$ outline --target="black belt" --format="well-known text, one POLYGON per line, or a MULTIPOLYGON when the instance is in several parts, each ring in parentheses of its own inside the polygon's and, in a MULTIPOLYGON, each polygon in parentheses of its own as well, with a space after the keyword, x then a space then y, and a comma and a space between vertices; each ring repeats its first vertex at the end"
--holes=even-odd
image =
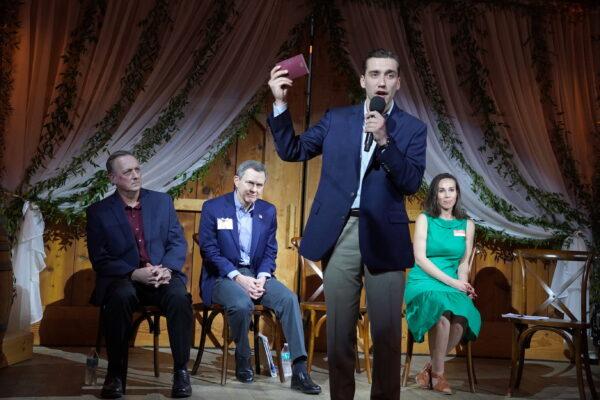
POLYGON ((358 208, 351 208, 349 214, 349 216, 354 217, 360 217, 360 209, 358 208))

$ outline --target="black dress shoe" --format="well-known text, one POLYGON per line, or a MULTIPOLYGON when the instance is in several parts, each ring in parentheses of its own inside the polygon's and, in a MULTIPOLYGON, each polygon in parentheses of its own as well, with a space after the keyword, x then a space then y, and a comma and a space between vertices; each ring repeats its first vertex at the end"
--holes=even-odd
POLYGON ((101 390, 100 396, 105 399, 114 399, 122 397, 123 393, 123 389, 121 380, 119 377, 107 375, 104 382, 103 386, 101 390))
POLYGON ((238 357, 236 354, 236 376, 237 380, 243 383, 250 383, 254 381, 254 375, 253 370, 251 366, 250 357, 238 357))
POLYGON ((304 371, 300 372, 292 375, 291 384, 291 389, 299 391, 305 394, 321 394, 321 387, 313 382, 309 374, 304 371))
POLYGON ((179 398, 190 397, 192 393, 192 388, 190 382, 190 375, 186 368, 185 369, 177 370, 174 373, 171 397, 175 398, 179 398))

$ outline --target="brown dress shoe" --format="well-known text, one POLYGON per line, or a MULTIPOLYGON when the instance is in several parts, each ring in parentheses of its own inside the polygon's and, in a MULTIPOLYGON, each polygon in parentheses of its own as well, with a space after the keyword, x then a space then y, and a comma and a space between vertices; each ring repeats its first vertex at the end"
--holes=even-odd
POLYGON ((452 393, 451 387, 446 379, 443 374, 438 375, 437 373, 431 372, 432 384, 432 389, 437 392, 448 395, 451 395, 452 393))
POLYGON ((431 376, 431 363, 427 362, 423 368, 420 372, 416 374, 415 379, 416 382, 420 388, 425 389, 432 389, 431 376))

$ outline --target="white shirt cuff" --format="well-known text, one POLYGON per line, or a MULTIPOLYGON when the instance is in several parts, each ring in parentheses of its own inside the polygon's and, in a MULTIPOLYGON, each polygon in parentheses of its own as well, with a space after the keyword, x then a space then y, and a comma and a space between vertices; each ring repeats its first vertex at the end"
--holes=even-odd
POLYGON ((260 272, 259 274, 258 272, 257 278, 266 277, 267 279, 271 278, 271 274, 266 272, 260 272))
POLYGON ((273 117, 275 118, 277 117, 287 110, 287 103, 281 106, 277 106, 274 102, 273 105, 273 117))
POLYGON ((235 276, 240 275, 240 272, 238 270, 234 270, 227 274, 227 277, 232 280, 235 276))

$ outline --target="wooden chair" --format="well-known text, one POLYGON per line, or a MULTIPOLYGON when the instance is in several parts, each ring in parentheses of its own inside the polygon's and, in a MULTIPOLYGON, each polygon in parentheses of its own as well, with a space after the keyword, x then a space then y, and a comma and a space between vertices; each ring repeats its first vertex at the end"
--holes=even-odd
MULTIPOLYGON (((477 382, 474 370, 472 355, 471 341, 462 341, 456 349, 458 354, 461 346, 466 348, 466 360, 467 372, 469 383, 469 388, 472 393, 475 393, 475 386, 477 382)), ((410 330, 407 330, 407 348, 404 368, 402 374, 401 386, 406 387, 407 385, 410 372, 410 368, 412 359, 414 342, 414 338, 410 330)), ((474 282, 474 272, 472 267, 475 257, 475 255, 481 253, 480 246, 476 245, 471 255, 469 262, 469 282, 474 282)))
MULTIPOLYGON (((520 286, 519 290, 521 314, 511 314, 504 317, 513 324, 513 345, 508 395, 511 396, 519 386, 522 376, 524 361, 525 349, 530 347, 532 336, 539 331, 549 331, 560 335, 568 345, 576 367, 578 390, 581 399, 586 399, 582 369, 584 369, 593 400, 598 398, 594 385, 589 362, 587 334, 590 325, 587 321, 587 296, 588 282, 590 278, 593 258, 592 252, 533 249, 519 249, 514 253, 520 266, 520 286), (543 279, 530 262, 542 261, 546 264, 558 260, 584 262, 583 266, 555 292, 550 288, 549 279, 543 279), (561 294, 573 283, 579 284, 581 289, 581 319, 576 318, 573 313, 563 302, 560 298, 561 294), (547 298, 539 305, 532 307, 528 304, 528 290, 537 287, 536 283, 543 289, 547 298), (550 305, 569 319, 560 319, 549 313, 550 305), (531 319, 531 316, 542 316, 544 319, 531 319)), ((516 275, 513 284, 519 280, 516 275)))
MULTIPOLYGON (((192 374, 195 375, 199 368, 203 356, 207 335, 223 352, 221 367, 221 385, 225 385, 227 380, 227 376, 229 345, 231 341, 229 337, 229 325, 225 314, 225 310, 220 304, 213 304, 209 305, 202 303, 195 303, 193 306, 195 318, 199 323, 201 327, 201 333, 196 360, 192 369, 192 374), (219 314, 223 316, 222 344, 220 344, 218 339, 212 334, 212 324, 214 320, 219 314)), ((274 333, 273 345, 276 352, 276 360, 280 382, 284 383, 285 379, 281 357, 282 337, 282 330, 278 321, 273 311, 261 305, 255 305, 253 313, 253 321, 252 326, 254 337, 254 345, 255 365, 256 373, 260 375, 261 369, 260 370, 259 350, 260 346, 258 337, 260 317, 269 323, 274 333)), ((199 245, 199 238, 197 232, 193 236, 194 242, 199 245)), ((202 270, 200 270, 200 276, 202 276, 202 270)))
MULTIPOLYGON (((327 318, 324 297, 323 270, 319 264, 301 256, 300 273, 300 292, 299 294, 301 311, 303 315, 308 313, 308 333, 309 337, 307 353, 308 353, 307 367, 309 372, 311 371, 313 359, 315 338, 317 338, 321 329, 327 318), (309 293, 309 287, 308 283, 310 278, 315 278, 317 281, 315 290, 309 293), (316 314, 321 314, 318 318, 316 314)), ((357 323, 357 329, 363 341, 362 347, 365 359, 365 368, 367 375, 368 382, 371 383, 370 345, 369 326, 369 322, 367 309, 364 303, 364 287, 361 296, 361 305, 359 311, 359 319, 357 323)), ((299 249, 301 237, 295 237, 290 240, 295 249, 299 249)), ((356 371, 360 373, 361 369, 358 357, 358 352, 356 352, 357 357, 356 362, 356 371)))
MULTIPOLYGON (((153 348, 154 370, 154 377, 160 377, 159 364, 159 346, 160 324, 160 317, 164 316, 159 307, 153 306, 147 306, 139 305, 134 314, 132 325, 132 331, 125 351, 121 375, 121 379, 123 388, 123 394, 126 393, 128 363, 128 355, 129 347, 133 347, 139 327, 144 321, 148 321, 149 330, 153 335, 153 348)), ((102 313, 100 311, 99 318, 96 345, 96 353, 100 354, 102 345, 103 329, 102 313)))

